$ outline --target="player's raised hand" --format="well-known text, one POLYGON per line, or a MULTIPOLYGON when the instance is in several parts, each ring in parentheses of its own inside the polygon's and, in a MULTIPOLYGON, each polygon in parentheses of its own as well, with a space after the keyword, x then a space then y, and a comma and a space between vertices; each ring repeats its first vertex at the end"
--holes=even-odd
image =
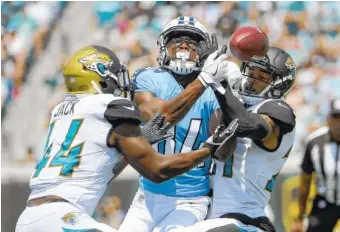
POLYGON ((142 131, 142 135, 147 139, 150 144, 154 144, 167 139, 173 136, 172 132, 171 134, 166 132, 173 126, 169 123, 165 121, 165 116, 160 113, 157 113, 156 115, 145 124, 141 130, 142 131))
POLYGON ((237 138, 235 135, 236 130, 238 127, 238 119, 234 119, 228 126, 229 127, 225 127, 225 125, 219 125, 216 129, 213 135, 205 142, 204 147, 205 147, 209 148, 212 152, 212 157, 220 161, 224 161, 228 159, 232 154, 236 147, 237 138))
POLYGON ((227 56, 228 57, 226 53, 227 49, 227 46, 223 46, 222 48, 216 51, 209 55, 205 62, 200 74, 199 74, 198 78, 205 87, 211 86, 215 88, 224 95, 225 89, 221 86, 220 82, 225 79, 227 78, 228 68, 228 63, 226 60, 227 56))
POLYGON ((206 33, 205 36, 205 41, 200 41, 197 47, 197 51, 199 58, 201 67, 203 66, 205 62, 209 55, 218 50, 218 45, 217 38, 216 34, 213 33, 211 36, 211 40, 208 33, 206 33))

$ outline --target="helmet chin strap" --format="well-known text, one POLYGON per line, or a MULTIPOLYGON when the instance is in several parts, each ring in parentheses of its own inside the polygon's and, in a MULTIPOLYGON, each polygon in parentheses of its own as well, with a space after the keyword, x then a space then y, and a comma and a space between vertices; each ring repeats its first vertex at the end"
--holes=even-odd
POLYGON ((96 83, 92 80, 90 83, 91 83, 91 84, 94 88, 98 94, 103 94, 103 93, 96 83))

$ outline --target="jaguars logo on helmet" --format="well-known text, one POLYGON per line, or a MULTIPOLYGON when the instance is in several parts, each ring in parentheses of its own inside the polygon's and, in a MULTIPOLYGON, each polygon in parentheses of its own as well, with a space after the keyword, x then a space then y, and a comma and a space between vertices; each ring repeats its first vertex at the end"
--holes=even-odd
POLYGON ((72 55, 66 62, 63 69, 63 74, 66 87, 69 94, 84 94, 109 93, 119 95, 123 92, 129 92, 130 80, 126 66, 122 64, 116 55, 110 50, 101 46, 92 45, 79 50, 72 55))
POLYGON ((286 65, 288 69, 292 70, 296 69, 296 65, 292 58, 293 57, 288 57, 285 63, 285 65, 286 65))

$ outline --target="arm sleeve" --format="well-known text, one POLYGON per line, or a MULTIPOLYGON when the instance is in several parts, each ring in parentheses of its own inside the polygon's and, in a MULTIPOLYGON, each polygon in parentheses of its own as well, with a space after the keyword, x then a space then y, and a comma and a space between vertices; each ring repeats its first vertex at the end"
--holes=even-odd
POLYGON ((306 147, 303 159, 301 166, 303 172, 308 174, 312 174, 313 170, 314 172, 314 167, 311 158, 311 143, 308 143, 306 147))
POLYGON ((295 125, 295 116, 292 108, 286 103, 280 100, 272 100, 274 101, 270 101, 266 102, 262 105, 260 107, 257 111, 257 113, 267 115, 274 120, 275 123, 280 127, 280 131, 284 134, 291 132, 294 129, 295 125))
POLYGON ((158 93, 156 86, 154 82, 154 75, 155 75, 152 69, 144 69, 137 70, 133 76, 133 80, 132 83, 135 92, 150 92, 154 94, 155 95, 157 95, 157 91, 158 93))
POLYGON ((135 103, 127 99, 117 99, 119 100, 114 100, 109 103, 104 113, 104 117, 107 121, 111 123, 112 127, 114 128, 121 124, 121 123, 125 123, 128 122, 136 125, 140 125, 141 121, 141 115, 139 110, 135 103))
POLYGON ((246 137, 250 138, 254 140, 260 140, 265 137, 268 133, 270 128, 268 124, 259 114, 248 112, 244 106, 233 94, 228 84, 224 83, 226 90, 224 95, 215 90, 214 92, 221 108, 223 114, 223 118, 226 125, 227 125, 235 119, 238 119, 239 125, 235 133, 239 137, 246 137))

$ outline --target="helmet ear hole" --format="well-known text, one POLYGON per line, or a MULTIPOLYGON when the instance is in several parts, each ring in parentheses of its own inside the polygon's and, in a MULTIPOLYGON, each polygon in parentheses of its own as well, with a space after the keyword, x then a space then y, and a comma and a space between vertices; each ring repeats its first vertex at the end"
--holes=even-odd
POLYGON ((106 82, 101 80, 100 82, 99 80, 99 83, 102 89, 104 89, 108 87, 107 83, 106 82))

